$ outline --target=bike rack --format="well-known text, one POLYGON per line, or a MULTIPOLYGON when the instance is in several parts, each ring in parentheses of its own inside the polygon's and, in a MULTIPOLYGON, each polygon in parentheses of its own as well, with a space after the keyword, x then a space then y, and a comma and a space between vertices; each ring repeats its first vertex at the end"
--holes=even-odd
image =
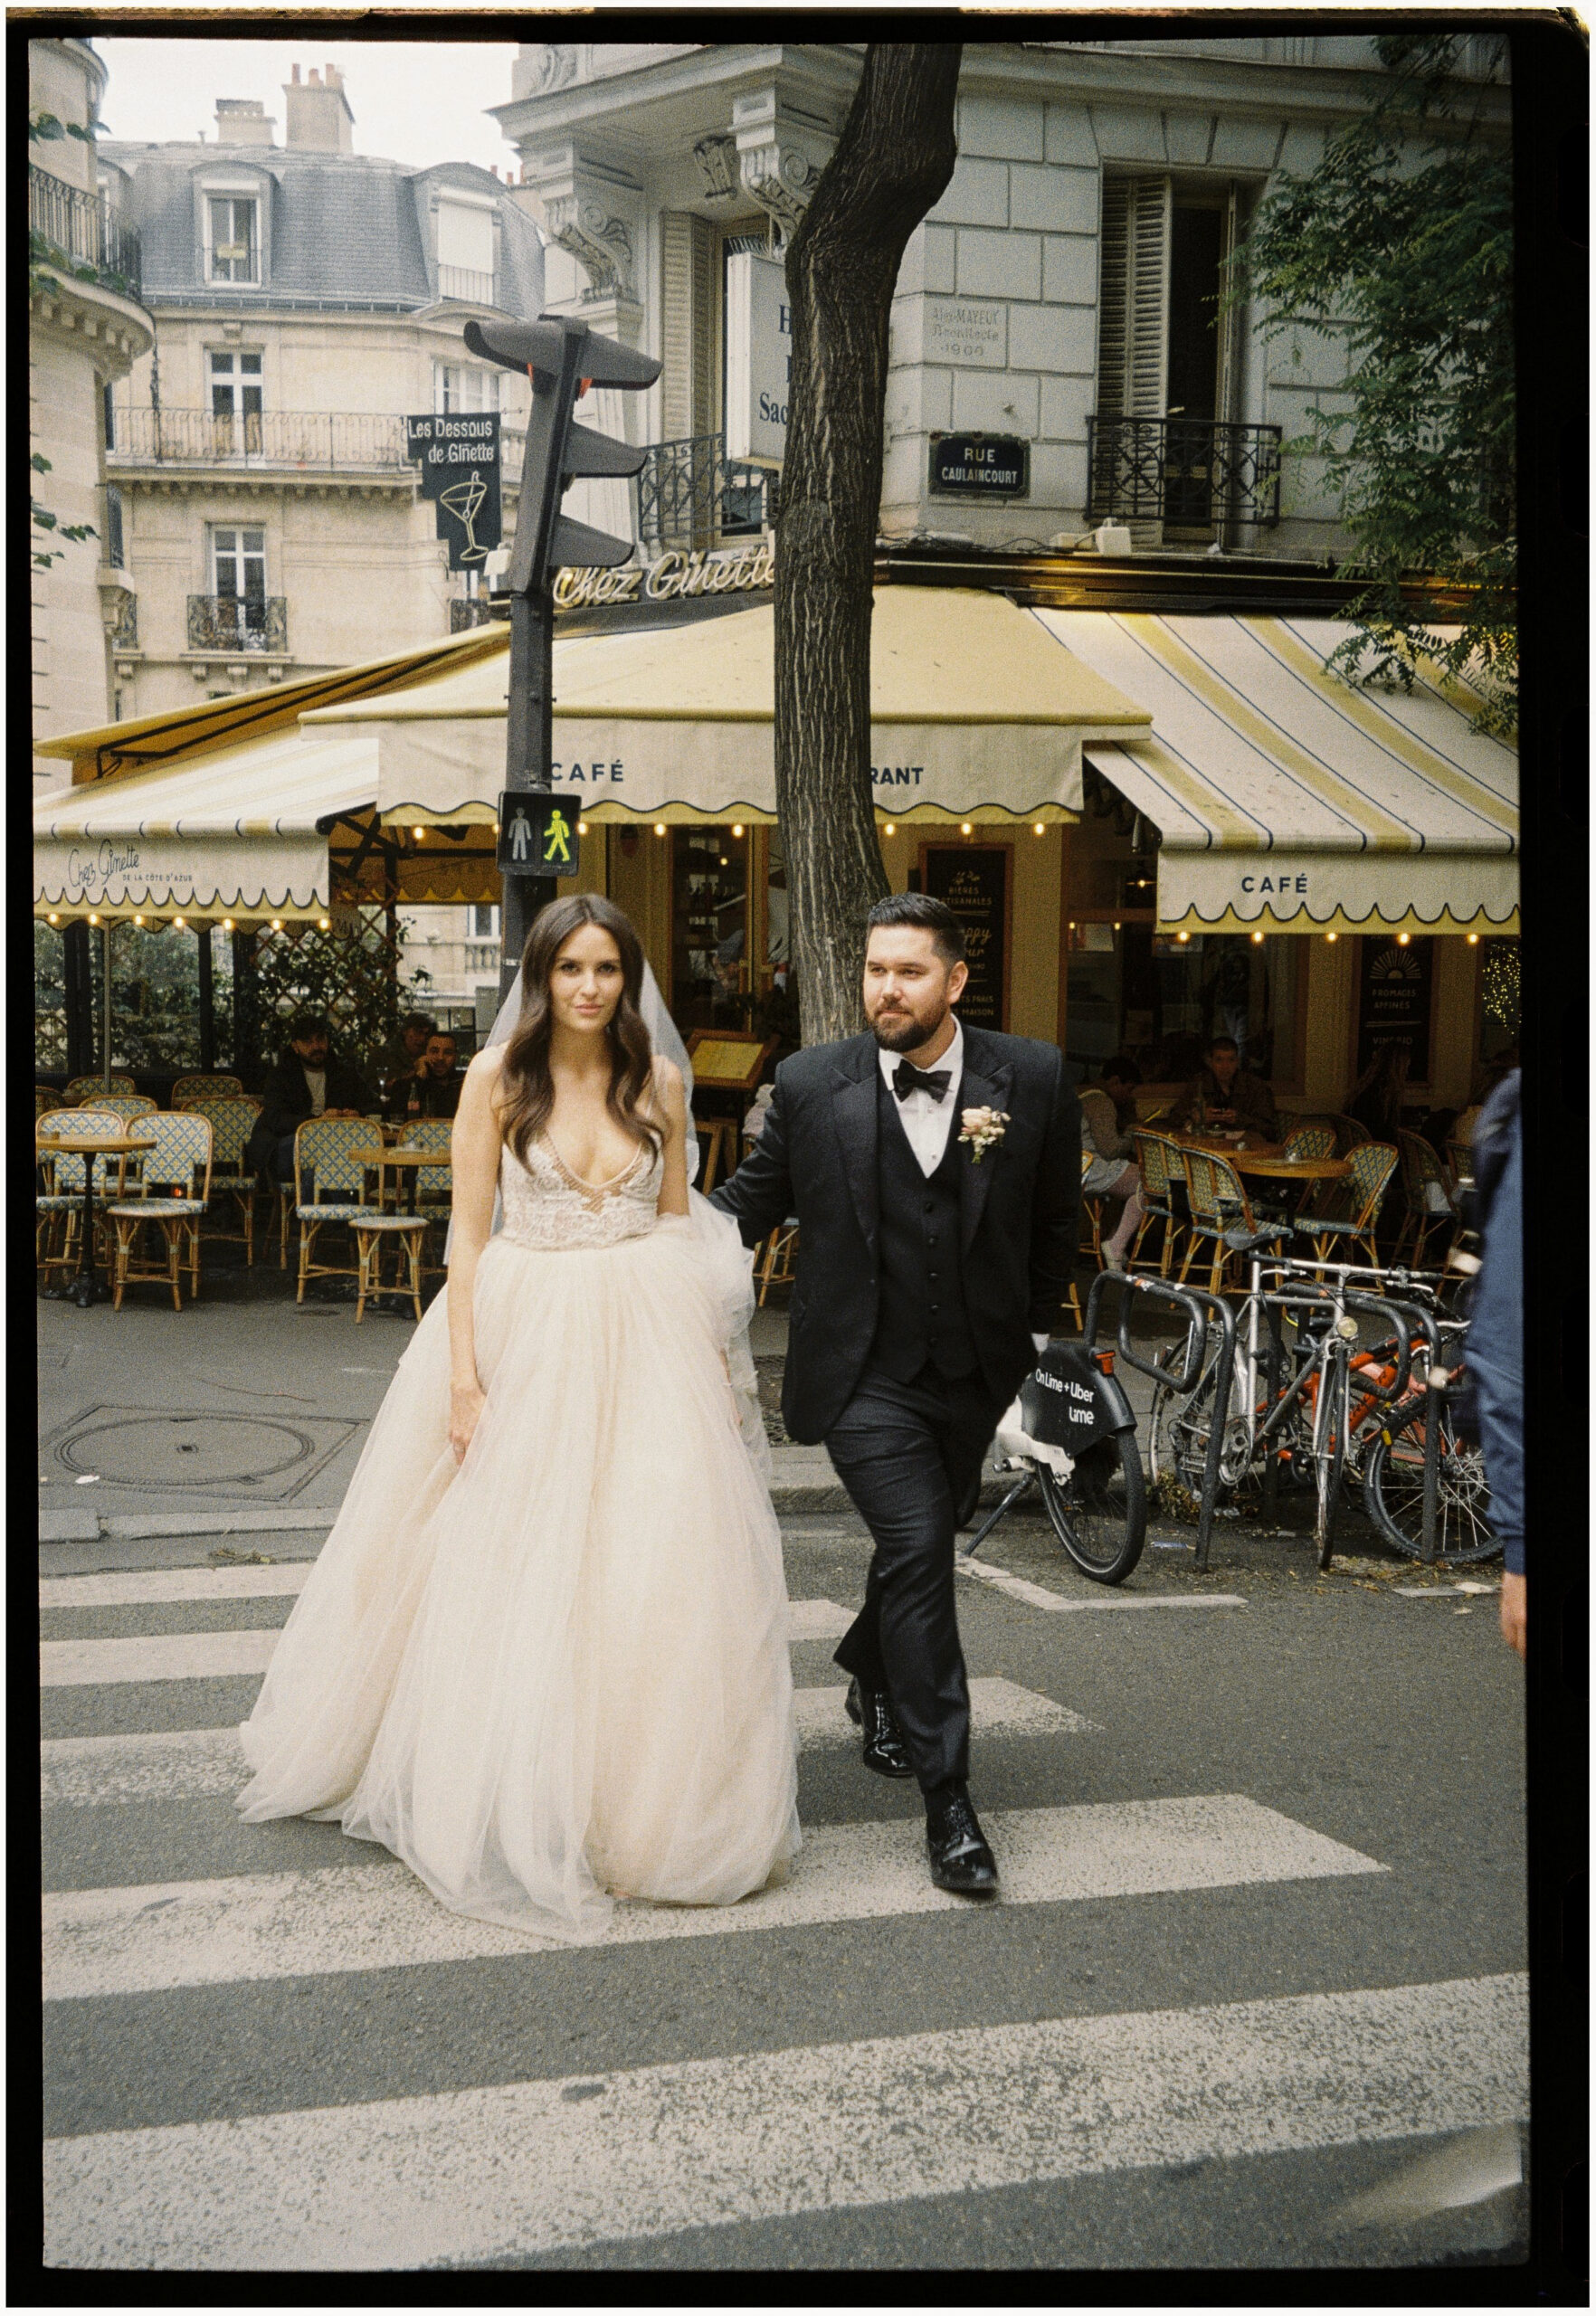
POLYGON ((1224 1425, 1218 1411, 1228 1409, 1235 1351, 1235 1315, 1222 1298, 1202 1290, 1144 1275, 1102 1271, 1093 1280, 1088 1296, 1081 1346, 1088 1357, 1096 1355, 1097 1319, 1104 1293, 1111 1282, 1126 1291, 1120 1300, 1115 1357, 1155 1381, 1181 1393, 1192 1391, 1202 1375, 1209 1326, 1217 1319, 1221 1337, 1215 1370, 1215 1412, 1205 1465, 1200 1509, 1195 1565, 1200 1572, 1206 1572, 1223 1451, 1224 1425), (1129 1343, 1129 1321, 1132 1294, 1149 1296, 1180 1308, 1188 1316, 1187 1357, 1179 1378, 1139 1355, 1129 1343))

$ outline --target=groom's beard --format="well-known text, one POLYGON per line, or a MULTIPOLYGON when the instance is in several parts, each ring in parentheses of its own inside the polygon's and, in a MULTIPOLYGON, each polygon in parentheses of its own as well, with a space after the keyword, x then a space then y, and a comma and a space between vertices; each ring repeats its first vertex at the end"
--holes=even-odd
POLYGON ((952 1009, 945 1005, 933 1018, 917 1017, 907 1011, 880 1011, 870 1021, 871 1031, 879 1046, 888 1051, 898 1053, 910 1052, 929 1042, 937 1033, 952 1009))

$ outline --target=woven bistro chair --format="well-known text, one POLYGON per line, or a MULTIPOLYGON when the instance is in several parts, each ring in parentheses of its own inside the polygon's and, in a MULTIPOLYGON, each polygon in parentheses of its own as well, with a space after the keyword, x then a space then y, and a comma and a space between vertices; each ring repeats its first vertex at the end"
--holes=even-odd
POLYGON ((134 1081, 130 1076, 113 1072, 108 1087, 101 1074, 83 1076, 70 1080, 65 1089, 64 1100, 67 1106, 90 1103, 98 1096, 107 1093, 132 1095, 135 1091, 134 1081))
POLYGON ((1081 1210, 1081 1227, 1078 1247, 1082 1255, 1089 1252, 1095 1263, 1101 1268, 1101 1229, 1103 1205, 1103 1196, 1088 1192, 1085 1188, 1086 1177, 1093 1163, 1094 1153, 1083 1148, 1080 1154, 1081 1183, 1080 1207, 1081 1210))
POLYGON ((1335 1128, 1331 1119, 1302 1118, 1293 1123, 1283 1142, 1283 1153, 1286 1157, 1316 1160, 1332 1159, 1337 1155, 1335 1128))
POLYGON ((69 1106, 61 1092, 51 1087, 35 1085, 35 1119, 43 1115, 69 1106))
POLYGON ((771 1286, 789 1284, 795 1277, 799 1229, 797 1217, 791 1216, 771 1231, 755 1258, 759 1267, 758 1305, 762 1308, 771 1286))
POLYGON ((152 1098, 131 1093, 100 1096, 94 1106, 99 1111, 114 1113, 127 1124, 143 1120, 159 1114, 157 1103, 152 1098))
MULTIPOLYGON (((75 1267, 85 1183, 85 1156, 48 1152, 42 1159, 46 1188, 36 1194, 36 1265, 47 1278, 52 1269, 69 1270, 75 1267)), ((100 1110, 62 1110, 47 1114, 47 1123, 36 1124, 36 1131, 64 1139, 90 1139, 122 1132, 124 1122, 113 1113, 100 1110)), ((92 1160, 94 1193, 104 1196, 108 1165, 116 1164, 119 1191, 125 1179, 125 1161, 97 1154, 92 1160)), ((97 1215, 97 1232, 103 1226, 97 1215)))
MULTIPOLYGON (((420 1119, 408 1122, 404 1137, 408 1147, 438 1152, 437 1163, 419 1166, 414 1170, 417 1217, 428 1225, 441 1224, 446 1234, 451 1209, 452 1194, 451 1150, 452 1121, 446 1119, 420 1119)), ((436 1264, 426 1261, 426 1244, 423 1239, 422 1273, 438 1275, 448 1267, 441 1258, 436 1264)))
POLYGON ((340 1263, 316 1261, 316 1240, 324 1227, 376 1216, 364 1202, 366 1167, 352 1154, 373 1144, 375 1130, 365 1118, 329 1118, 323 1116, 301 1121, 294 1138, 294 1214, 300 1226, 297 1301, 303 1303, 306 1285, 314 1277, 359 1277, 360 1260, 340 1263))
POLYGON ((1344 1211, 1304 1219, 1297 1224, 1297 1236, 1311 1240, 1316 1262, 1331 1262, 1338 1240, 1364 1253, 1372 1268, 1381 1268, 1375 1232, 1386 1191, 1400 1161, 1394 1146, 1372 1141, 1360 1144, 1347 1153, 1348 1175, 1331 1188, 1338 1193, 1344 1211))
POLYGON ((220 1239, 241 1237, 246 1252, 246 1267, 252 1267, 255 1201, 258 1187, 257 1174, 245 1159, 245 1149, 261 1106, 252 1096, 189 1095, 175 1106, 180 1114, 202 1115, 210 1122, 213 1136, 213 1189, 236 1201, 242 1226, 239 1233, 214 1229, 212 1236, 220 1239))
MULTIPOLYGON (((415 1168, 416 1213, 366 1208, 350 1224, 357 1258, 356 1324, 362 1324, 366 1301, 380 1292, 410 1293, 418 1322, 422 1315, 421 1289, 428 1268, 436 1273, 447 1267, 442 1263, 430 1266, 424 1261, 428 1225, 442 1219, 446 1229, 451 1198, 451 1150, 453 1121, 417 1119, 406 1122, 404 1137, 407 1147, 437 1151, 437 1163, 415 1168), (380 1260, 385 1245, 397 1243, 406 1264, 407 1285, 384 1283, 380 1260)), ((395 1198, 402 1194, 402 1186, 396 1186, 395 1198)))
POLYGON ((1424 1137, 1399 1128, 1396 1134, 1405 1211, 1392 1253, 1393 1265, 1401 1260, 1404 1246, 1411 1236, 1413 1269, 1422 1268, 1424 1248, 1431 1231, 1443 1227, 1450 1239, 1458 1226, 1458 1207, 1455 1189, 1439 1158, 1424 1137))
POLYGON ((1208 1243, 1210 1274, 1206 1291, 1213 1295, 1225 1291, 1227 1277, 1238 1259, 1225 1243, 1225 1232, 1240 1228, 1250 1234, 1271 1229, 1281 1240, 1288 1235, 1288 1225, 1256 1214, 1241 1179, 1228 1159, 1207 1151, 1184 1146, 1182 1151, 1191 1218, 1187 1227, 1191 1239, 1177 1282, 1183 1285, 1194 1256, 1200 1256, 1200 1241, 1208 1243))
POLYGON ((1135 1267, 1144 1239, 1154 1219, 1161 1224, 1160 1276, 1167 1279, 1184 1219, 1175 1211, 1172 1198, 1175 1185, 1184 1185, 1183 1160, 1180 1146, 1166 1136, 1138 1126, 1132 1131, 1137 1162, 1142 1172, 1145 1215, 1129 1252, 1127 1269, 1135 1267))
POLYGON ((191 1298, 197 1296, 200 1273, 200 1225, 209 1203, 213 1152, 212 1128, 208 1118, 189 1113, 160 1113, 141 1123, 155 1138, 155 1147, 146 1153, 138 1195, 110 1202, 105 1211, 116 1233, 112 1306, 119 1310, 126 1285, 135 1282, 163 1282, 170 1285, 175 1310, 182 1310, 180 1276, 186 1253, 191 1298), (136 1252, 140 1233, 158 1229, 165 1242, 164 1260, 157 1264, 138 1261, 136 1252))
POLYGON ((1368 1130, 1359 1121, 1341 1114, 1332 1114, 1330 1120, 1335 1134, 1335 1156, 1346 1157, 1353 1148, 1374 1139, 1368 1130))
POLYGON ((243 1094, 242 1081, 232 1074, 213 1072, 189 1075, 178 1078, 173 1086, 170 1099, 173 1109, 189 1108, 196 1098, 238 1096, 243 1094))

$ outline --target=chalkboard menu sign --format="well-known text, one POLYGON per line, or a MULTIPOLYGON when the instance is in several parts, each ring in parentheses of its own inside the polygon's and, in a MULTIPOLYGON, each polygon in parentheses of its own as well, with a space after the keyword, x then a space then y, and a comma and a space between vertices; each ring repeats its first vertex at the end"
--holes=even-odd
POLYGON ((946 903, 964 930, 969 980, 956 1009, 963 1021, 1002 1031, 1006 1026, 1009 847, 925 847, 923 854, 923 890, 946 903))
POLYGON ((1428 938, 1413 938, 1404 944, 1393 935, 1364 936, 1361 942, 1356 1075, 1361 1077, 1379 1049, 1391 1044, 1403 1045, 1409 1053, 1409 1082, 1424 1085, 1429 1079, 1433 959, 1433 945, 1428 938))

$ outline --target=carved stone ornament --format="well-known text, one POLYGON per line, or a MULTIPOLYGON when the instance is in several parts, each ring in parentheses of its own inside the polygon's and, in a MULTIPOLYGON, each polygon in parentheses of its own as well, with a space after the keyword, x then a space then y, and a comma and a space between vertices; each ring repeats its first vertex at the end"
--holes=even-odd
POLYGON ((546 201, 545 220, 550 240, 575 259, 590 275, 590 286, 584 294, 584 301, 614 298, 631 301, 634 298, 632 232, 626 221, 610 214, 601 204, 573 194, 546 201))
POLYGON ((527 94, 536 96, 556 90, 570 82, 576 75, 578 52, 575 45, 545 43, 532 44, 531 67, 527 94))
POLYGON ((741 153, 741 175, 745 191, 773 218, 784 240, 794 231, 811 200, 822 172, 799 147, 763 145, 741 153))
POLYGON ((731 133, 712 133, 696 141, 692 149, 703 177, 707 197, 714 201, 728 197, 736 191, 737 178, 736 140, 731 133))

